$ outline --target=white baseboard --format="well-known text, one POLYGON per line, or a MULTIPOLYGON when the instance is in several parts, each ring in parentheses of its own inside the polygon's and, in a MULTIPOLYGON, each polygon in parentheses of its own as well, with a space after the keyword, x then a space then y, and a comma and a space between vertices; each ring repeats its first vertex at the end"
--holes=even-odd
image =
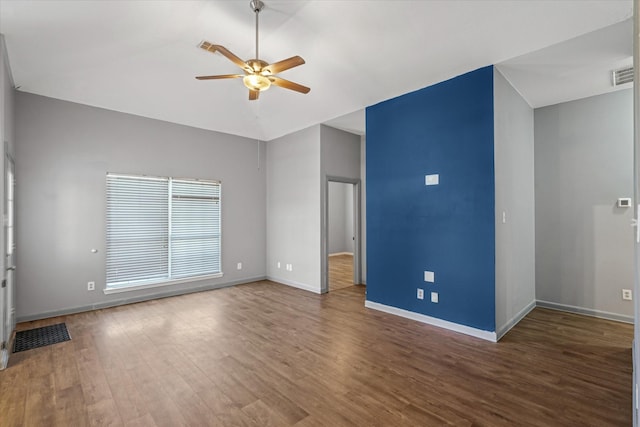
POLYGON ((366 300, 365 303, 365 307, 417 321, 468 335, 492 342, 497 342, 497 336, 495 332, 482 330, 429 316, 382 304, 366 300))
POLYGON ((338 252, 336 253, 330 253, 329 256, 330 257, 336 256, 347 255, 353 256, 354 254, 351 252, 338 252))
POLYGON ((574 306, 563 304, 539 300, 536 300, 536 306, 538 307, 584 315, 616 321, 634 324, 634 317, 620 314, 587 308, 574 306))
POLYGON ((267 280, 277 283, 293 287, 300 289, 318 294, 322 294, 319 288, 315 288, 307 284, 302 283, 285 279, 273 277, 271 276, 267 276, 267 280))
POLYGON ((497 339, 500 340, 503 336, 532 311, 536 306, 536 302, 537 301, 533 300, 502 326, 499 328, 497 328, 497 339))
POLYGON ((0 351, 0 371, 5 369, 6 368, 8 364, 9 354, 9 350, 7 349, 3 349, 1 350, 0 351))
POLYGON ((243 284, 251 283, 263 280, 267 280, 265 276, 257 276, 223 283, 207 284, 189 288, 182 288, 138 296, 132 296, 120 299, 107 301, 90 305, 73 307, 22 316, 17 317, 17 322, 22 322, 42 319, 84 312, 123 305, 157 299, 187 294, 218 289, 243 284))

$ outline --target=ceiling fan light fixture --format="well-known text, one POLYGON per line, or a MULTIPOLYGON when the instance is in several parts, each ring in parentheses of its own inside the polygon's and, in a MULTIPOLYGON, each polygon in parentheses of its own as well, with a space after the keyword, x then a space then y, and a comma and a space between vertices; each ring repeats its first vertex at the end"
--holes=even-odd
POLYGON ((271 85, 271 81, 266 77, 262 75, 258 74, 250 74, 243 77, 243 82, 246 87, 251 90, 258 91, 264 91, 268 90, 271 85))
POLYGON ((256 101, 259 97, 259 92, 268 90, 272 84, 276 86, 291 90, 305 94, 309 92, 311 88, 284 79, 277 76, 279 73, 306 63, 300 56, 295 56, 269 64, 259 58, 259 13, 264 7, 264 3, 260 0, 250 0, 250 6, 255 14, 256 26, 255 24, 256 45, 255 59, 244 61, 223 46, 211 43, 207 41, 202 41, 199 47, 212 53, 218 52, 224 56, 244 71, 244 75, 240 74, 210 75, 212 76, 197 76, 196 79, 201 80, 231 79, 242 78, 244 84, 249 90, 249 101, 256 101))

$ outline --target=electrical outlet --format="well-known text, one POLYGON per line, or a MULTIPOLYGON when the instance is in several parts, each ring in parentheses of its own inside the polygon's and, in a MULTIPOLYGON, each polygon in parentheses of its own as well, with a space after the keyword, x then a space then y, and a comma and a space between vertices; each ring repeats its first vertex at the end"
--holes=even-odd
POLYGON ((632 299, 632 290, 630 289, 622 289, 622 299, 631 301, 632 299))
POLYGON ((437 292, 431 292, 431 302, 434 303, 438 303, 439 301, 439 296, 437 292))
POLYGON ((281 264, 278 260, 277 264, 277 268, 280 269, 281 268, 281 264))
POLYGON ((242 262, 238 262, 237 265, 237 270, 242 270, 242 262))
POLYGON ((94 291, 95 289, 95 282, 93 281, 89 281, 87 284, 87 290, 90 291, 94 291))
POLYGON ((418 288, 417 291, 417 299, 422 300, 424 299, 424 290, 420 288, 418 288))

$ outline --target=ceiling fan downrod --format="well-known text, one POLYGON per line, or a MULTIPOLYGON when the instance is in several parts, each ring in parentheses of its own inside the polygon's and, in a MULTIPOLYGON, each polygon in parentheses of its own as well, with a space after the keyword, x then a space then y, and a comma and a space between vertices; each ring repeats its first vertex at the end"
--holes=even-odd
POLYGON ((256 30, 255 41, 256 49, 256 53, 255 60, 259 59, 259 16, 260 11, 265 7, 264 3, 260 0, 250 0, 250 8, 255 12, 256 30))

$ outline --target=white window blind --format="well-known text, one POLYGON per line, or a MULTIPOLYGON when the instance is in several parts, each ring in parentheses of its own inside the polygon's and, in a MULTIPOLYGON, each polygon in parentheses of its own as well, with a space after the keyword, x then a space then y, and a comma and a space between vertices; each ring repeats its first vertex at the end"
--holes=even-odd
POLYGON ((186 277, 216 273, 220 271, 220 184, 179 180, 171 180, 171 247, 170 269, 173 277, 186 277))
POLYGON ((219 182, 107 174, 107 289, 122 288, 167 282, 178 279, 221 273, 220 249, 221 243, 220 228, 220 186, 219 182))

